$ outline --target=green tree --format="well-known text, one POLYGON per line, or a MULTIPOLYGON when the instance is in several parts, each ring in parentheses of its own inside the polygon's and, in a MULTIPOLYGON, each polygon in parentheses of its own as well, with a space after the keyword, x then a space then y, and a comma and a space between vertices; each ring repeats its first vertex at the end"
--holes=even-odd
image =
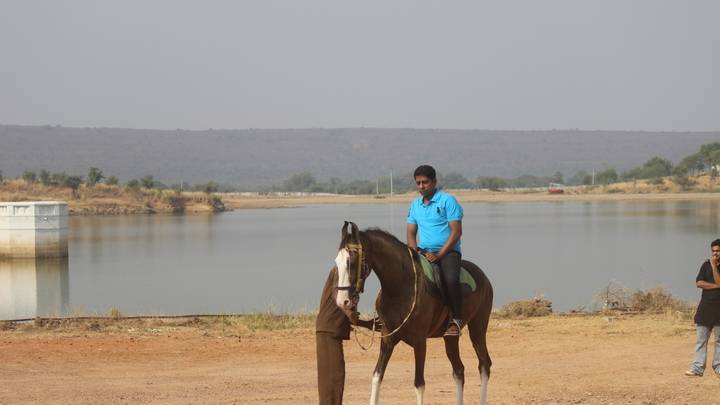
POLYGON ((462 174, 455 172, 450 172, 446 175, 442 176, 442 178, 438 179, 443 188, 450 189, 465 189, 474 188, 474 185, 466 178, 462 174))
POLYGON ((499 177, 477 177, 476 183, 479 188, 492 190, 497 191, 503 188, 507 187, 507 180, 499 177))
POLYGON ((116 185, 119 183, 119 179, 118 178, 114 176, 111 176, 107 178, 106 183, 108 185, 116 185))
POLYGON ((210 181, 203 186, 203 191, 207 194, 216 193, 219 189, 219 184, 213 181, 210 181))
POLYGON ((92 187, 98 183, 99 183, 105 178, 101 170, 95 167, 91 167, 88 173, 86 183, 88 186, 92 187))
POLYGON ((561 183, 565 182, 562 180, 564 180, 563 176, 561 172, 557 171, 551 178, 551 183, 561 183))
POLYGON ((608 184, 617 182, 619 178, 618 174, 614 168, 610 168, 606 170, 598 173, 597 172, 596 179, 596 183, 601 184, 608 184))
POLYGON ((70 175, 72 176, 66 176, 62 184, 62 186, 70 188, 73 190, 73 193, 76 193, 79 187, 82 183, 84 179, 80 176, 74 176, 70 175))
POLYGON ((42 184, 47 186, 52 184, 51 174, 48 170, 42 169, 39 173, 39 179, 42 184))
POLYGON ((66 173, 64 172, 60 172, 58 173, 53 173, 51 176, 50 183, 56 185, 63 185, 68 177, 66 173))
POLYGON ((152 175, 147 175, 143 177, 140 180, 142 187, 149 189, 151 189, 155 187, 155 183, 154 179, 152 175))
POLYGON ((126 187, 127 187, 130 189, 136 189, 140 188, 140 181, 136 179, 131 179, 126 183, 126 187))
POLYGON ((286 191, 297 192, 309 190, 316 182, 315 177, 311 173, 307 172, 302 172, 293 175, 287 180, 283 181, 283 189, 286 191))
POLYGON ((570 178, 568 179, 568 183, 572 185, 590 185, 592 182, 592 176, 584 170, 580 170, 574 175, 570 178))
POLYGON ((33 171, 27 171, 27 170, 23 172, 22 177, 23 180, 28 183, 33 183, 37 181, 37 174, 33 171))
POLYGON ((0 170, 0 182, 1 184, 4 180, 2 170, 0 170))

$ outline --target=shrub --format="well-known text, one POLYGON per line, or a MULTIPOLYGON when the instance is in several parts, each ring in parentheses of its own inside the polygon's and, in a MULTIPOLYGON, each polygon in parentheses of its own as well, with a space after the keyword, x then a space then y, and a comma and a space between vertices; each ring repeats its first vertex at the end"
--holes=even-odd
POLYGON ((678 175, 680 174, 673 176, 673 182, 675 183, 684 191, 690 190, 693 186, 697 184, 697 182, 686 175, 678 175))
POLYGON ((147 175, 140 179, 143 188, 151 189, 155 187, 155 183, 154 179, 152 175, 147 175))
POLYGON ((33 183, 37 181, 37 174, 33 171, 24 171, 22 175, 22 179, 29 183, 33 183))
POLYGON ((662 185, 664 184, 664 180, 663 177, 653 177, 648 180, 648 183, 654 185, 662 185))
POLYGON ((684 310, 688 308, 689 304, 672 296, 672 294, 661 287, 658 287, 646 290, 638 290, 633 293, 630 298, 630 309, 640 312, 650 312, 655 313, 664 312, 668 310, 684 310))
POLYGON ((612 280, 603 288, 595 294, 595 301, 602 310, 624 310, 630 308, 630 302, 631 292, 626 288, 614 280, 612 280))
POLYGON ((530 299, 511 302, 503 306, 497 313, 502 317, 517 318, 528 317, 538 317, 550 315, 552 312, 552 302, 541 296, 530 299))

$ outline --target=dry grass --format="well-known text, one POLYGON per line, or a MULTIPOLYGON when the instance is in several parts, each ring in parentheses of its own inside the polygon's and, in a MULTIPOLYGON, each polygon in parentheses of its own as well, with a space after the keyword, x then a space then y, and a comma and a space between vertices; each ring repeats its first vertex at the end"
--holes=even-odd
POLYGON ((217 212, 225 210, 222 200, 216 196, 203 193, 182 193, 172 190, 165 190, 138 188, 131 188, 123 186, 99 184, 92 187, 87 187, 83 184, 74 194, 71 189, 57 186, 47 186, 37 182, 29 183, 22 180, 11 180, 0 183, 0 201, 67 201, 71 215, 85 215, 169 213, 200 212, 217 212))
POLYGON ((78 333, 93 332, 108 334, 146 334, 153 335, 183 328, 199 329, 225 336, 251 333, 257 331, 273 331, 291 329, 301 329, 313 327, 315 322, 316 313, 277 314, 269 311, 250 314, 236 315, 205 315, 181 317, 166 317, 158 316, 136 317, 125 317, 116 309, 112 309, 107 316, 79 316, 71 318, 38 318, 32 321, 0 321, 0 331, 4 331, 23 334, 45 334, 74 335, 78 333))

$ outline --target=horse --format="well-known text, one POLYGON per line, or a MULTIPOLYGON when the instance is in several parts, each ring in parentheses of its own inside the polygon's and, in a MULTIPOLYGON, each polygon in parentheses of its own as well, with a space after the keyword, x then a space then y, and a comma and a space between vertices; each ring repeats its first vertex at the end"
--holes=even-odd
MULTIPOLYGON (((374 304, 382 325, 379 355, 373 374, 370 405, 379 404, 379 392, 386 368, 395 347, 401 340, 414 349, 415 369, 414 386, 418 405, 423 403, 425 385, 424 366, 426 355, 426 338, 442 337, 450 316, 444 301, 432 294, 429 283, 422 273, 419 255, 391 234, 376 228, 360 231, 355 223, 345 221, 341 231, 341 240, 338 254, 335 261, 338 268, 338 282, 337 305, 342 308, 354 307, 358 302, 368 275, 374 271, 382 287, 374 304)), ((477 289, 464 297, 462 311, 478 362, 481 379, 480 405, 486 404, 491 361, 486 342, 486 335, 492 306, 493 292, 490 281, 479 267, 463 259, 462 266, 473 276, 477 289)), ((444 336, 445 350, 453 370, 453 378, 456 385, 456 405, 463 404, 464 366, 459 355, 459 336, 444 336)))

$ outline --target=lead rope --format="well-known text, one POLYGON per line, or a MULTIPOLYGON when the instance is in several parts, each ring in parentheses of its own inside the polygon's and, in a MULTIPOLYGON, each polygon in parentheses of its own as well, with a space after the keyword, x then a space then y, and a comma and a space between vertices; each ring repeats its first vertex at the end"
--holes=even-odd
MULTIPOLYGON (((414 280, 414 293, 412 305, 410 310, 404 319, 399 326, 389 333, 384 335, 380 335, 380 339, 391 336, 401 329, 408 320, 414 311, 416 305, 418 284, 418 277, 414 258, 413 258, 411 249, 408 246, 408 252, 413 266, 414 280)), ((357 335, 357 328, 353 328, 356 341, 359 347, 365 351, 369 350, 373 346, 374 342, 375 330, 375 320, 377 317, 376 311, 374 311, 372 332, 370 345, 366 348, 359 341, 357 335)), ((378 292, 379 297, 380 292, 378 292)), ((377 296, 376 299, 377 302, 377 296)))

